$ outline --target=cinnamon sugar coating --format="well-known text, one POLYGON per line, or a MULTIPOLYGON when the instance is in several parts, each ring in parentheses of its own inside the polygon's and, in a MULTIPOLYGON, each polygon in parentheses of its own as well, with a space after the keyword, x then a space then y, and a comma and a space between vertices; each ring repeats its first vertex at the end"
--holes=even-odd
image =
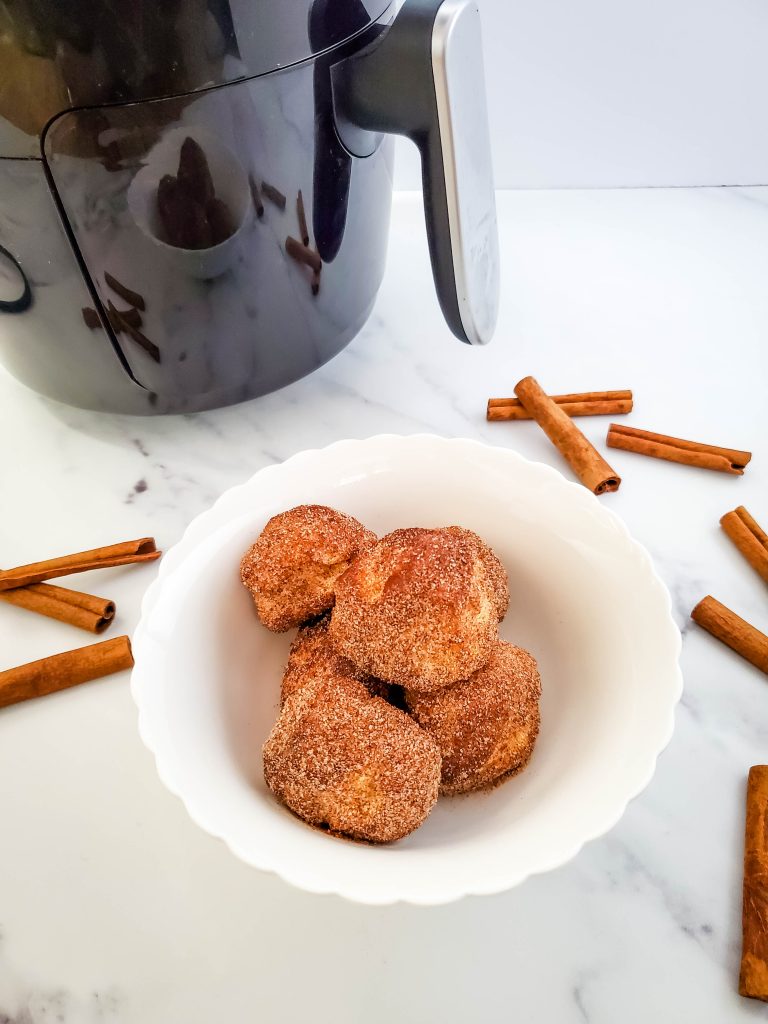
POLYGON ((498 641, 487 665, 467 679, 433 694, 406 692, 406 701, 415 719, 438 743, 442 757, 441 792, 448 795, 464 793, 494 785, 525 767, 532 753, 539 729, 539 703, 541 683, 536 661, 529 653, 509 643, 498 641))
POLYGON ((273 631, 282 632, 302 624, 328 610, 333 605, 335 584, 358 553, 372 546, 377 538, 355 519, 325 506, 305 505, 291 509, 270 519, 259 537, 241 561, 241 577, 244 585, 251 591, 261 623, 273 631))
POLYGON ((339 676, 354 679, 362 683, 371 694, 387 700, 390 696, 390 686, 360 670, 350 661, 337 653, 328 636, 329 617, 325 616, 321 620, 300 629, 292 645, 281 685, 281 705, 308 683, 327 680, 339 676))
POLYGON ((387 843, 403 838, 423 823, 438 798, 441 764, 437 743, 405 713, 370 695, 361 683, 342 675, 309 683, 288 698, 263 750, 265 780, 277 798, 304 821, 341 836, 377 843, 387 843))
POLYGON ((499 616, 508 599, 506 576, 498 561, 475 534, 457 527, 435 529, 410 528, 395 531, 361 554, 338 581, 330 628, 331 641, 339 652, 369 674, 420 692, 431 692, 471 675, 487 662, 497 635, 499 616), (488 552, 498 566, 497 570, 489 558, 488 552))
POLYGON ((503 620, 508 610, 510 598, 509 583, 507 573, 499 559, 489 545, 485 543, 479 535, 467 529, 456 526, 446 528, 447 532, 466 539, 469 543, 474 545, 487 574, 488 582, 492 590, 495 603, 497 607, 499 621, 503 620))

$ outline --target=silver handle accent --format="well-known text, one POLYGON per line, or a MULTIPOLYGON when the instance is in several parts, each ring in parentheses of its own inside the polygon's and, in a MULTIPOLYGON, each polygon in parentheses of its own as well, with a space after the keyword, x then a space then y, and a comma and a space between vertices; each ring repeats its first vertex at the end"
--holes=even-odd
POLYGON ((363 157, 377 145, 376 133, 398 133, 413 139, 421 152, 426 224, 436 290, 446 321, 455 335, 469 344, 485 344, 491 339, 497 322, 499 298, 499 257, 491 153, 486 106, 479 10, 475 0, 405 0, 396 18, 369 46, 331 69, 336 131, 349 152, 363 157))
POLYGON ((437 12, 432 35, 432 63, 445 182, 456 293, 462 324, 469 343, 484 344, 490 341, 497 323, 500 285, 499 250, 491 149, 482 61, 482 42, 479 9, 474 0, 445 0, 437 12))

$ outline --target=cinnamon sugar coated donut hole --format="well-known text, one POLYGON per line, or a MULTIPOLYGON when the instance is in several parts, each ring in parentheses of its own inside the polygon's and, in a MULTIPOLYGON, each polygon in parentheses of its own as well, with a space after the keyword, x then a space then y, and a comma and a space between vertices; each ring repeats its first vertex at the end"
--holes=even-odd
POLYGON ((466 793, 497 784, 527 766, 538 734, 541 685, 536 663, 530 653, 498 639, 498 627, 508 608, 510 597, 507 575, 495 553, 478 535, 462 527, 398 529, 379 540, 355 519, 322 505, 296 507, 271 519, 241 562, 241 578, 252 594, 260 620, 277 633, 299 625, 282 678, 280 715, 263 747, 264 778, 275 797, 299 818, 338 837, 384 844, 403 838, 423 824, 440 795, 466 793))
POLYGON ((415 719, 438 743, 442 757, 441 792, 448 795, 464 793, 494 785, 524 768, 530 759, 539 730, 541 683, 536 661, 529 653, 509 643, 498 641, 487 664, 468 679, 433 694, 406 692, 407 705, 415 719))
POLYGON ((506 571, 493 550, 474 532, 458 526, 447 527, 447 532, 465 538, 469 543, 474 545, 486 571, 489 584, 492 590, 495 603, 497 607, 499 621, 503 620, 508 610, 510 598, 509 583, 506 571))
POLYGON ((337 651, 369 674, 420 692, 431 692, 471 675, 487 662, 496 639, 500 613, 509 599, 504 571, 497 559, 474 533, 455 527, 436 529, 410 528, 395 531, 361 554, 338 582, 329 635, 337 651))
POLYGON ((371 695, 389 699, 391 687, 357 668, 353 663, 336 652, 328 636, 329 618, 326 616, 317 622, 301 628, 292 644, 281 687, 281 706, 288 699, 309 683, 327 680, 340 676, 357 680, 363 683, 371 695))
POLYGON ((438 798, 442 759, 436 742, 405 713, 370 695, 360 682, 341 675, 307 684, 287 700, 263 750, 264 773, 267 784, 279 800, 304 821, 338 835, 374 843, 387 843, 403 838, 422 824, 438 798))
POLYGON ((325 506, 304 504, 271 518, 255 543, 244 556, 241 563, 241 579, 253 596, 259 620, 271 631, 282 632, 302 624, 328 610, 333 604, 336 581, 345 572, 356 555, 372 546, 377 538, 355 519, 325 506))

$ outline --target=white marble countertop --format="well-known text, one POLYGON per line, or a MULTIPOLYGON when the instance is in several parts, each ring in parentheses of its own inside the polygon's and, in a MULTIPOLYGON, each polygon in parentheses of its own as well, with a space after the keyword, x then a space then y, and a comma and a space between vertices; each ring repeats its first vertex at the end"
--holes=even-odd
MULTIPOLYGON (((749 765, 768 761, 768 691, 765 677, 687 621, 696 600, 710 592, 765 630, 768 626, 767 591, 717 527, 720 515, 742 503, 768 523, 768 191, 715 189, 501 194, 499 207, 504 260, 502 317, 497 339, 485 350, 470 350, 451 339, 440 318, 431 285, 418 196, 396 199, 389 267, 378 305, 366 329, 345 352, 313 376, 263 400, 216 413, 152 420, 92 414, 55 405, 0 374, 4 442, 0 495, 0 565, 151 533, 166 548, 221 491, 276 459, 345 437, 423 431, 479 438, 563 468, 554 449, 534 424, 486 424, 485 401, 531 372, 552 392, 632 387, 636 397, 635 426, 754 451, 755 458, 742 479, 613 452, 612 460, 624 479, 620 493, 604 497, 654 555, 685 633, 683 664, 686 685, 673 739, 652 782, 609 835, 588 845, 571 864, 502 895, 438 908, 368 908, 304 894, 240 864, 220 843, 201 832, 157 779, 152 759, 139 740, 126 675, 0 712, 0 1021, 9 1024, 208 1024, 213 1021, 333 1022, 520 1021, 525 1024, 727 1023, 767 1017, 768 1008, 735 995, 739 959, 744 782, 749 765)), ((85 634, 11 607, 1 607, 1 663, 8 666, 88 642, 85 634)), ((119 600, 117 633, 132 631, 152 566, 79 582, 119 600)), ((604 440, 607 419, 581 421, 591 439, 604 440)))

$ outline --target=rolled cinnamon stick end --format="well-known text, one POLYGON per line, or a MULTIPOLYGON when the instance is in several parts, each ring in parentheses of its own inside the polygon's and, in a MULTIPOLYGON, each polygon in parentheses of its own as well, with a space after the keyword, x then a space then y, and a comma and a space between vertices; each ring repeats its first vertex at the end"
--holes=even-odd
POLYGON ((191 137, 187 137, 181 146, 177 173, 177 180, 182 189, 204 208, 215 195, 215 190, 208 162, 204 151, 198 142, 191 137))
POLYGON ((249 175, 249 181, 251 194, 256 214, 259 219, 263 218, 265 211, 258 184, 254 179, 252 175, 249 175))
POLYGON ((50 579, 98 568, 105 568, 145 561, 152 561, 160 557, 161 553, 157 551, 154 538, 141 538, 134 540, 71 554, 0 571, 0 592, 19 587, 24 587, 50 579))
POLYGON ((19 607, 96 634, 100 634, 107 629, 114 619, 116 612, 116 607, 113 601, 88 594, 41 583, 0 592, 0 601, 19 607))
POLYGON ((525 377, 513 389, 523 405, 567 461, 582 483, 597 495, 618 490, 621 482, 620 478, 573 422, 566 412, 549 397, 533 377, 525 377))
POLYGON ((720 523, 726 534, 743 556, 764 581, 768 584, 768 536, 744 507, 741 506, 721 517, 720 523))
POLYGON ((320 275, 322 268, 322 261, 319 253, 304 244, 291 236, 288 236, 285 245, 286 251, 292 259, 311 268, 315 275, 320 275))
POLYGON ((742 927, 743 937, 739 992, 742 996, 768 1001, 768 881, 768 765, 758 765, 750 768, 747 789, 744 859, 742 927))
POLYGON ((768 675, 768 637, 711 596, 707 596, 693 609, 691 616, 694 621, 712 635, 768 675))
POLYGON ((610 447, 684 465, 738 475, 742 475, 752 456, 750 452, 721 447, 655 433, 629 426, 612 423, 609 427, 607 443, 610 447))
POLYGON ((123 636, 117 638, 42 659, 0 673, 0 708, 65 689, 130 668, 134 664, 129 637, 123 636))
MULTIPOLYGON (((571 417, 606 415, 623 415, 633 411, 633 395, 631 390, 579 393, 549 396, 559 406, 571 417)), ((488 400, 487 413, 487 421, 492 422, 531 420, 532 416, 518 398, 492 398, 488 400)))

